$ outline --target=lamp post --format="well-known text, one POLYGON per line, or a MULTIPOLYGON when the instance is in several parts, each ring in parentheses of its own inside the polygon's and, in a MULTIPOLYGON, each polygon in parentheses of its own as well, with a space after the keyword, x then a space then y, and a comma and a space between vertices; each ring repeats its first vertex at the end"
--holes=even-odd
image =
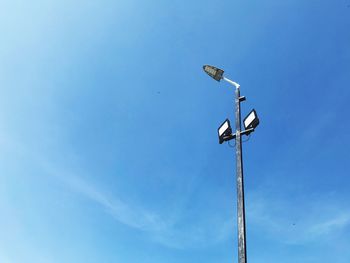
POLYGON ((207 74, 217 81, 223 80, 235 86, 235 122, 236 130, 233 135, 228 118, 219 128, 218 131, 220 145, 224 141, 228 141, 235 138, 236 144, 236 168, 237 190, 237 211, 238 233, 238 249, 239 263, 247 263, 246 240, 245 206, 244 197, 243 163, 242 156, 242 135, 247 135, 254 131, 254 130, 260 122, 254 109, 244 120, 245 131, 241 131, 241 115, 240 102, 245 101, 245 97, 240 95, 240 85, 232 80, 228 79, 223 76, 224 71, 215 67, 204 64, 203 69, 207 74))

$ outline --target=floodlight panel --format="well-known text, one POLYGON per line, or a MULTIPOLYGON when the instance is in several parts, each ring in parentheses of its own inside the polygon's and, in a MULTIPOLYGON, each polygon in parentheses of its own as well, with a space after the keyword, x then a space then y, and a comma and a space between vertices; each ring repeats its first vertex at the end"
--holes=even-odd
POLYGON ((252 122, 253 122, 256 117, 255 111, 252 111, 247 117, 244 121, 244 125, 246 129, 252 122))
POLYGON ((222 136, 225 132, 228 128, 229 129, 230 126, 229 125, 228 120, 226 120, 223 125, 219 128, 219 136, 222 136))

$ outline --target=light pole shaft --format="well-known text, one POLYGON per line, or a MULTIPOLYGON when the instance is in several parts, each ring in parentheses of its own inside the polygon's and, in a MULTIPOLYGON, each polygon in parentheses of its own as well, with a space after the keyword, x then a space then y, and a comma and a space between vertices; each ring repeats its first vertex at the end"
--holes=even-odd
POLYGON ((246 233, 245 214, 244 191, 243 168, 242 152, 241 125, 241 118, 240 105, 241 101, 239 85, 236 85, 235 94, 235 110, 236 132, 236 168, 237 190, 237 210, 238 232, 238 253, 239 259, 238 263, 247 263, 246 242, 246 233))

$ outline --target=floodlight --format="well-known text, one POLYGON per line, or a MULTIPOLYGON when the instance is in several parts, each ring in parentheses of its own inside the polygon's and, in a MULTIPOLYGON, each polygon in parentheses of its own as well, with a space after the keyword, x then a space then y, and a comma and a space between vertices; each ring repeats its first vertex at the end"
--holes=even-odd
POLYGON ((257 115, 255 110, 253 109, 247 116, 243 121, 245 129, 253 128, 254 129, 258 126, 259 122, 259 119, 257 115))
POLYGON ((230 124, 230 122, 227 118, 220 126, 218 129, 219 143, 222 144, 225 140, 226 138, 232 134, 232 130, 230 124))
POLYGON ((206 73, 214 79, 218 81, 219 81, 223 78, 223 74, 225 72, 221 69, 217 68, 213 66, 208 65, 204 65, 203 68, 206 73))

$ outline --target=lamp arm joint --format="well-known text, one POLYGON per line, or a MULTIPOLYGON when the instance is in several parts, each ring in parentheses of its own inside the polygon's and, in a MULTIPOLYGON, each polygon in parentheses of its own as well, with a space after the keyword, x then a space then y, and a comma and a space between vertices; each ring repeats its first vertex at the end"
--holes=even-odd
POLYGON ((240 133, 242 135, 249 135, 252 131, 253 133, 255 129, 254 128, 250 128, 246 130, 245 130, 240 133))

